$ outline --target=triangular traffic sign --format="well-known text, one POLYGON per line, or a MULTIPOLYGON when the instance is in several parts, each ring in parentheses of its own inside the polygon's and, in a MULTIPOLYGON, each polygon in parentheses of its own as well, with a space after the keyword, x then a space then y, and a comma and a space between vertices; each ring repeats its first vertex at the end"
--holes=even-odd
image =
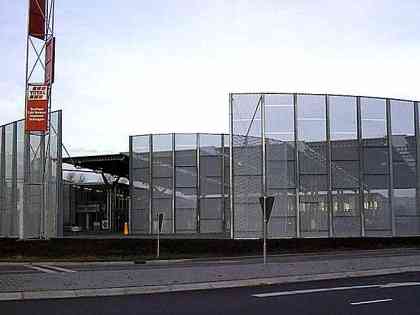
POLYGON ((163 222, 164 215, 163 213, 159 213, 158 216, 158 224, 159 232, 163 231, 162 230, 163 222))
MULTIPOLYGON (((269 196, 265 197, 266 201, 265 200, 266 208, 266 221, 268 224, 271 215, 274 202, 274 199, 276 199, 272 196, 269 196)), ((261 209, 263 212, 264 214, 264 197, 259 197, 260 205, 261 205, 261 209)))

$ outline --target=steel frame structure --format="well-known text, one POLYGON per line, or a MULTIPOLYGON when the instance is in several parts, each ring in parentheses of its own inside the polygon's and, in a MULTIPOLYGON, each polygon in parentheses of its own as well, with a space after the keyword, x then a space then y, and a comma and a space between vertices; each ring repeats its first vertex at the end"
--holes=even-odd
MULTIPOLYGON (((55 0, 45 0, 45 10, 43 13, 40 5, 39 0, 28 0, 28 7, 27 28, 26 43, 25 78, 25 117, 28 104, 28 87, 32 84, 45 84, 46 72, 46 65, 44 61, 46 56, 47 44, 49 41, 54 39, 55 9, 55 0), (42 17, 45 21, 45 36, 41 38, 30 35, 30 11, 32 2, 42 13, 42 17)), ((47 89, 48 101, 48 128, 47 132, 25 132, 24 151, 24 170, 25 168, 24 180, 26 184, 32 184, 31 174, 30 170, 34 160, 40 157, 42 162, 42 178, 41 183, 36 183, 41 185, 41 199, 40 232, 40 237, 45 239, 49 238, 47 231, 46 220, 46 194, 48 194, 48 186, 46 182, 47 178, 46 174, 50 172, 48 162, 51 158, 50 153, 50 135, 53 128, 51 121, 52 103, 52 82, 50 82, 47 89), (40 141, 34 146, 31 142, 31 136, 35 136, 40 137, 40 141)), ((24 231, 24 210, 19 215, 19 239, 25 238, 24 231)), ((53 130, 57 135, 61 134, 57 130, 53 130)))

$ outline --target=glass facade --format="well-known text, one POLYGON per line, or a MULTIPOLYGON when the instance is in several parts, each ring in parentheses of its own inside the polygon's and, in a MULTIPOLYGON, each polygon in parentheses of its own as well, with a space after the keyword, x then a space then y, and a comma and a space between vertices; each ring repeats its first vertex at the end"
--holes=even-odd
POLYGON ((157 234, 157 218, 160 213, 164 214, 162 233, 167 234, 215 234, 225 236, 230 227, 229 216, 227 212, 229 208, 228 184, 229 176, 229 145, 224 143, 230 138, 226 135, 220 134, 150 134, 130 137, 130 182, 131 196, 130 219, 132 233, 149 234, 157 234))
POLYGON ((6 125, 0 126, 0 237, 39 238, 48 238, 61 236, 63 227, 61 210, 62 186, 62 156, 61 152, 62 140, 61 111, 51 112, 50 126, 51 132, 46 135, 37 134, 25 135, 24 126, 24 120, 16 121, 6 125))
POLYGON ((417 102, 391 99, 337 95, 266 93, 239 93, 230 95, 232 149, 231 153, 232 167, 231 193, 234 228, 231 235, 236 238, 261 237, 262 233, 261 209, 258 198, 264 195, 276 197, 268 229, 268 235, 273 238, 286 237, 336 237, 407 236, 420 234, 420 214, 418 208, 418 168, 417 157, 420 145, 419 125, 420 119, 417 102))

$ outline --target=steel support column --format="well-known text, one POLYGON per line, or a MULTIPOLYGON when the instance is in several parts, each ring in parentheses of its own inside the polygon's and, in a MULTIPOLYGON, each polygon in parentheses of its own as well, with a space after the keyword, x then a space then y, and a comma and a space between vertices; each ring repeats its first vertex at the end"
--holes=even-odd
POLYGON ((230 92, 229 97, 229 122, 230 136, 229 161, 230 165, 229 166, 230 176, 229 180, 230 190, 230 201, 229 199, 230 205, 230 235, 231 239, 235 239, 234 226, 235 221, 234 214, 234 182, 233 178, 234 174, 233 155, 233 131, 234 133, 233 126, 233 96, 230 92))
POLYGON ((196 198, 197 209, 196 216, 197 223, 196 230, 199 234, 201 229, 200 225, 201 215, 201 210, 200 206, 201 206, 200 200, 201 196, 200 177, 200 137, 198 133, 196 135, 196 168, 197 166, 196 173, 196 185, 197 189, 196 198))
POLYGON ((391 127, 392 122, 391 115, 391 109, 390 100, 386 98, 386 111, 388 143, 388 148, 389 156, 388 160, 389 172, 389 184, 388 188, 389 194, 389 203, 391 219, 391 226, 392 236, 396 236, 395 223, 395 216, 393 206, 393 168, 392 145, 392 131, 391 127))
POLYGON ((19 239, 24 239, 24 215, 22 207, 18 212, 17 205, 17 122, 13 122, 12 158, 12 194, 11 198, 12 204, 10 214, 12 218, 15 213, 17 213, 17 217, 15 221, 15 226, 11 225, 11 231, 10 236, 18 235, 19 239))
POLYGON ((298 110, 297 93, 293 94, 294 116, 294 135, 295 157, 295 196, 296 194, 295 201, 296 201, 295 205, 296 209, 295 208, 296 214, 296 237, 299 239, 301 235, 300 230, 300 214, 299 209, 300 205, 299 198, 300 189, 299 166, 299 147, 298 129, 297 108, 298 110))
POLYGON ((1 137, 0 140, 0 205, 1 217, 2 219, 0 223, 0 236, 5 237, 7 237, 6 224, 6 220, 8 219, 6 209, 7 209, 7 205, 5 197, 5 192, 4 188, 6 187, 5 184, 5 128, 4 126, 0 128, 1 137))
POLYGON ((151 133, 149 136, 149 233, 153 235, 153 136, 151 133))
POLYGON ((56 181, 57 189, 57 206, 56 208, 58 212, 57 215, 57 236, 59 237, 63 236, 64 215, 63 212, 63 191, 62 168, 62 111, 58 112, 57 128, 56 132, 57 140, 57 146, 56 150, 57 154, 57 166, 56 164, 57 172, 57 183, 56 181))
POLYGON ((363 168, 364 170, 363 155, 363 142, 362 135, 361 112, 361 106, 360 97, 356 97, 357 120, 357 133, 358 145, 359 167, 359 195, 358 202, 360 217, 360 231, 361 237, 365 237, 365 222, 364 199, 364 175, 363 168))
POLYGON ((419 112, 419 106, 418 102, 414 102, 414 112, 415 118, 414 116, 415 127, 416 149, 416 208, 416 214, 417 216, 420 212, 420 165, 419 161, 420 153, 420 143, 419 112))
POLYGON ((329 96, 325 94, 326 117, 326 131, 327 153, 327 177, 328 190, 327 194, 328 212, 328 233, 329 237, 333 237, 334 233, 333 217, 332 186, 332 159, 331 146, 330 123, 330 115, 329 96))
POLYGON ((221 139, 221 150, 220 154, 221 162, 221 185, 222 205, 222 213, 223 211, 222 220, 222 231, 225 232, 226 217, 225 200, 225 169, 224 142, 224 138, 223 134, 220 135, 221 139))
POLYGON ((172 233, 176 234, 176 160, 175 151, 176 153, 175 146, 176 146, 175 133, 172 133, 172 233))
POLYGON ((133 178, 134 174, 133 169, 133 161, 134 157, 133 148, 133 137, 129 135, 129 187, 130 197, 129 201, 128 218, 129 234, 133 233, 132 232, 133 227, 132 222, 132 199, 134 195, 133 178))

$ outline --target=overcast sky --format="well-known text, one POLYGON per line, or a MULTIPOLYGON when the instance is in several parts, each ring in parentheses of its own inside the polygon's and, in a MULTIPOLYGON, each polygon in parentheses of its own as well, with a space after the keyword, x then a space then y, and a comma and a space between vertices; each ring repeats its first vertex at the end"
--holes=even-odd
MULTIPOLYGON (((128 135, 155 132, 228 132, 228 92, 264 91, 359 94, 414 99, 420 99, 420 88, 417 79, 420 75, 420 0, 338 0, 212 1, 74 0, 56 0, 56 80, 53 98, 54 109, 63 109, 63 140, 72 155, 110 153, 128 150, 128 135)), ((0 102, 1 109, 0 124, 21 118, 24 114, 24 76, 25 66, 26 0, 0 0, 0 55, 1 59, 0 102)))

